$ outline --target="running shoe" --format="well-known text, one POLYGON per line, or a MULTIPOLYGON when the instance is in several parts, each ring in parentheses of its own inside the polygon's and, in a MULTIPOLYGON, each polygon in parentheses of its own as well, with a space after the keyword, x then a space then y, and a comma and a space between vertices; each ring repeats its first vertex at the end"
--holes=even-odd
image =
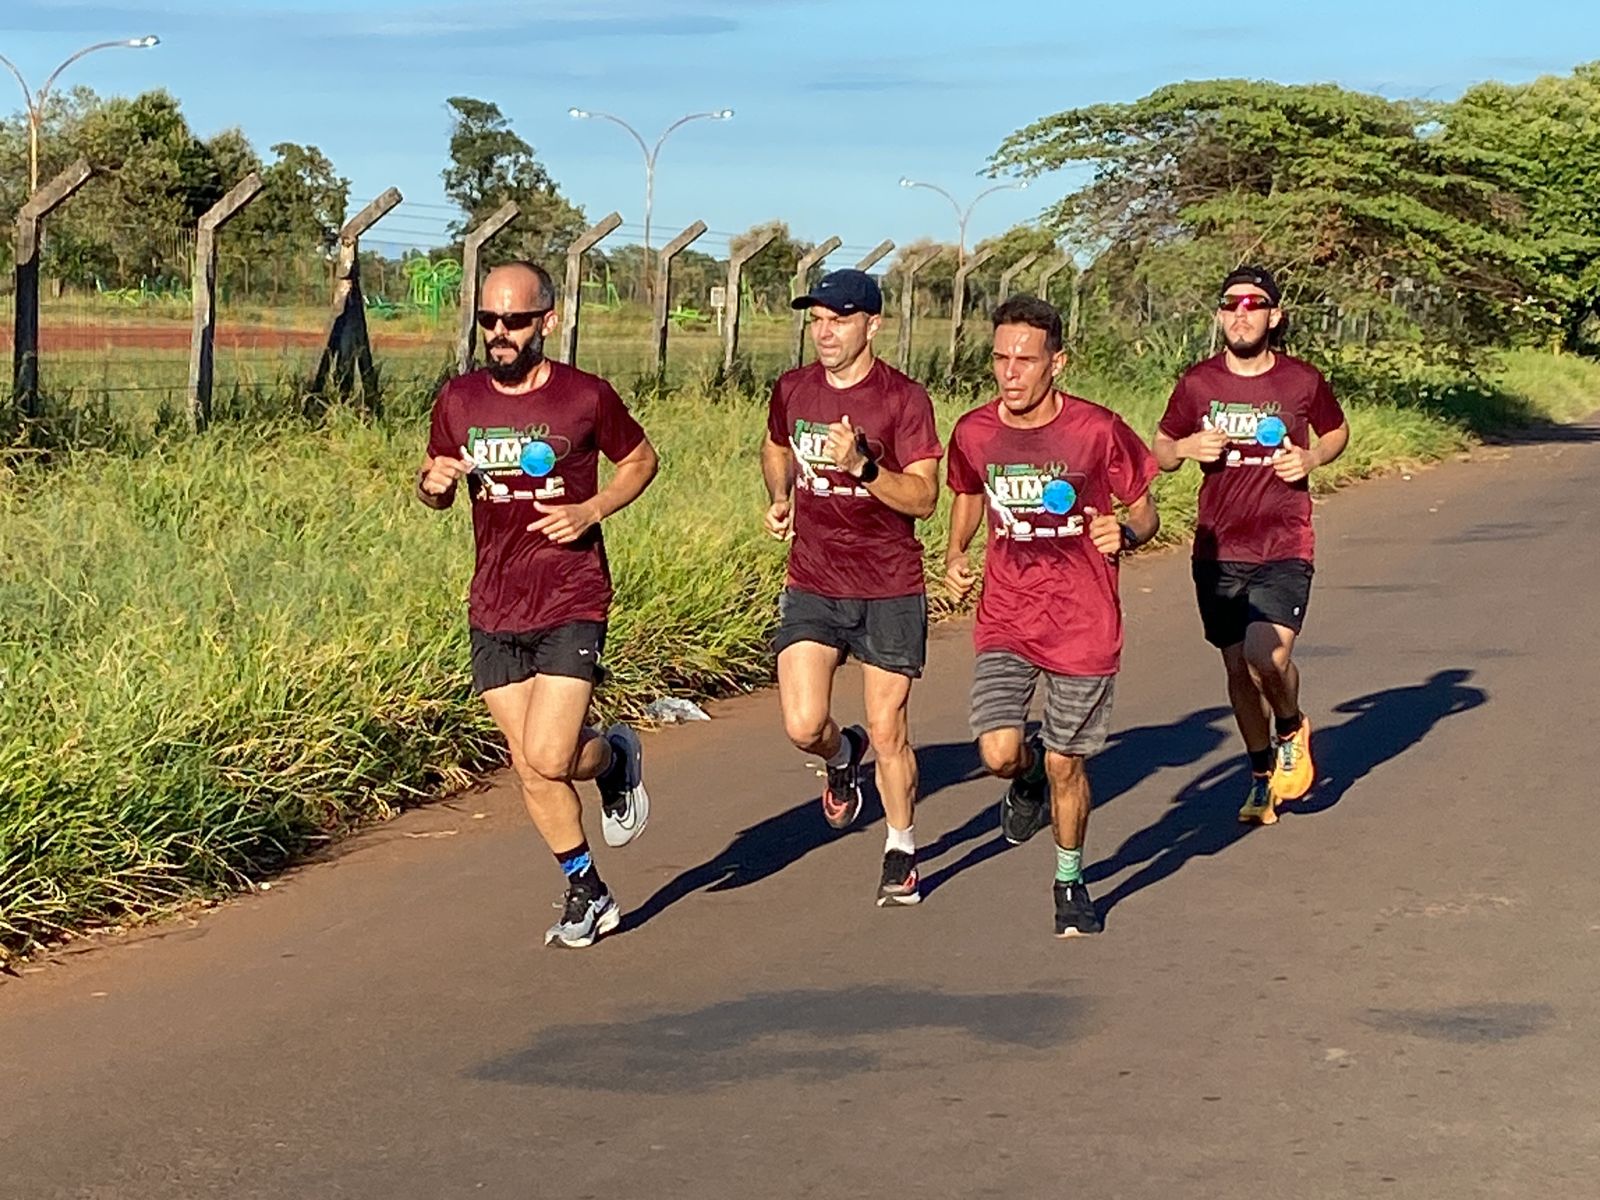
POLYGON ((545 945, 563 948, 586 948, 593 945, 600 937, 617 929, 621 920, 621 912, 608 890, 596 895, 583 886, 575 883, 569 886, 564 902, 562 918, 545 933, 545 945))
POLYGON ((861 785, 861 763, 868 749, 868 736, 860 726, 850 726, 841 729, 841 736, 850 749, 849 760, 844 767, 827 767, 827 784, 821 799, 823 814, 828 824, 835 829, 845 829, 857 819, 863 806, 863 797, 861 785))
POLYGON ((1238 814, 1239 822, 1269 825, 1277 821, 1276 802, 1272 777, 1252 775, 1250 788, 1245 801, 1238 814))
POLYGON ((1280 801, 1297 801, 1307 794, 1315 781, 1315 770, 1310 748, 1311 726, 1308 718, 1302 715, 1299 729, 1288 738, 1276 742, 1275 768, 1272 781, 1275 795, 1280 801))
POLYGON ((605 843, 614 848, 626 845, 642 833, 648 823, 649 813, 649 797, 642 780, 642 745, 636 732, 625 724, 614 724, 603 734, 612 746, 615 766, 608 776, 596 781, 601 794, 602 832, 605 843))
POLYGON ((884 856, 882 876, 877 898, 877 906, 908 906, 920 903, 919 881, 915 858, 913 854, 897 850, 888 850, 884 856))
POLYGON ((1055 922, 1055 937, 1062 938, 1097 934, 1103 931, 1103 923, 1097 912, 1085 884, 1080 881, 1067 883, 1057 881, 1054 886, 1055 922))
MULTIPOLYGON (((1051 824, 1051 808, 1047 781, 1043 778, 1031 784, 1019 776, 1012 780, 1001 800, 1001 830, 1007 842, 1013 845, 1020 845, 1051 824)), ((1031 743, 1035 754, 1042 761, 1044 750, 1041 740, 1035 738, 1031 743)))

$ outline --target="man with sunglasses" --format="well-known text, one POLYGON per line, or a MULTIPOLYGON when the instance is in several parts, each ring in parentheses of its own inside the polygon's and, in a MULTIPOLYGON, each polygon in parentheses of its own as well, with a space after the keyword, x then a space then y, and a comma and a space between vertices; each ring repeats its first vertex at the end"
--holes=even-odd
POLYGON ((592 693, 602 674, 601 659, 612 589, 600 523, 638 498, 657 472, 656 452, 609 382, 544 357, 544 342, 556 329, 555 286, 544 268, 523 261, 496 268, 486 278, 477 323, 484 332, 486 367, 446 382, 435 402, 425 463, 417 479, 418 499, 435 510, 451 506, 461 480, 468 480, 477 560, 469 597, 473 684, 506 739, 527 811, 568 880, 562 918, 545 933, 545 944, 580 949, 619 926, 621 911, 597 872, 585 835, 575 781, 594 780, 601 795, 603 838, 612 847, 628 843, 646 827, 650 804, 642 781, 640 740, 625 724, 599 732, 585 726, 592 693), (617 466, 610 484, 599 488, 597 463, 601 454, 617 466))
POLYGON ((1315 782, 1310 723, 1300 709, 1300 673, 1291 656, 1310 599, 1314 545, 1308 475, 1341 455, 1348 443, 1350 426, 1327 381, 1314 367, 1272 348, 1284 318, 1278 284, 1268 270, 1246 265, 1225 278, 1216 318, 1226 345, 1222 353, 1191 368, 1178 381, 1154 439, 1153 449, 1163 471, 1177 471, 1188 458, 1200 463, 1202 474, 1192 570, 1205 638, 1222 653, 1231 704, 1247 750, 1252 780, 1238 819, 1250 823, 1274 824, 1279 803, 1301 799, 1315 782))
POLYGON ((886 816, 886 842, 877 900, 880 906, 910 906, 920 902, 913 823, 918 770, 908 728, 909 694, 926 658, 927 612, 922 552, 914 522, 932 515, 937 501, 937 466, 942 453, 930 397, 922 386, 875 357, 871 344, 881 325, 882 293, 870 274, 854 269, 831 272, 792 306, 808 310, 817 362, 782 375, 773 389, 761 467, 770 498, 765 520, 769 534, 792 543, 775 642, 780 704, 787 734, 796 747, 825 761, 827 781, 821 800, 824 819, 836 830, 850 826, 862 809, 861 764, 869 745, 875 748, 877 781, 886 816), (840 727, 830 714, 834 676, 848 654, 862 662, 867 727, 840 727))

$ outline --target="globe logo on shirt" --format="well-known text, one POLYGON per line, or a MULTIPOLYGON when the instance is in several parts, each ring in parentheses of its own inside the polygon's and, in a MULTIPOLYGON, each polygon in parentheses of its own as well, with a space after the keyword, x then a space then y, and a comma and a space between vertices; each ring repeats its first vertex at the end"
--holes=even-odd
POLYGON ((520 457, 520 466, 527 475, 536 478, 542 478, 550 474, 557 462, 556 454, 550 443, 540 440, 529 441, 523 448, 520 457))
POLYGON ((1276 416, 1268 416, 1263 418, 1258 422, 1256 430, 1256 441, 1264 447, 1273 448, 1281 446, 1287 436, 1287 427, 1283 420, 1276 416))
POLYGON ((1042 503, 1045 510, 1053 515, 1064 515, 1070 512, 1075 504, 1077 496, 1074 486, 1066 479, 1053 479, 1045 485, 1042 492, 1042 503))

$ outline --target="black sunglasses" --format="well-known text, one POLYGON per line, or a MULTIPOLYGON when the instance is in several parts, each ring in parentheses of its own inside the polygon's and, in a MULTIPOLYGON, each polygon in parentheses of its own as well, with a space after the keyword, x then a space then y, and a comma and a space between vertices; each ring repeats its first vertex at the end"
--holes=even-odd
POLYGON ((493 331, 498 324, 503 324, 507 331, 514 332, 525 330, 548 315, 554 308, 548 308, 541 310, 502 313, 484 310, 480 310, 476 315, 476 321, 479 327, 487 332, 493 331))

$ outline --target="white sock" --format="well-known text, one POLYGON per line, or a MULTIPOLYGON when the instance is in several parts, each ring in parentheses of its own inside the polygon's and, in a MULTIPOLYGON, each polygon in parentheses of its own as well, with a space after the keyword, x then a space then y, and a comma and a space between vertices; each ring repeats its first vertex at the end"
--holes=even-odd
POLYGON ((886 852, 897 850, 909 854, 915 854, 914 825, 903 829, 898 829, 886 823, 886 852))

